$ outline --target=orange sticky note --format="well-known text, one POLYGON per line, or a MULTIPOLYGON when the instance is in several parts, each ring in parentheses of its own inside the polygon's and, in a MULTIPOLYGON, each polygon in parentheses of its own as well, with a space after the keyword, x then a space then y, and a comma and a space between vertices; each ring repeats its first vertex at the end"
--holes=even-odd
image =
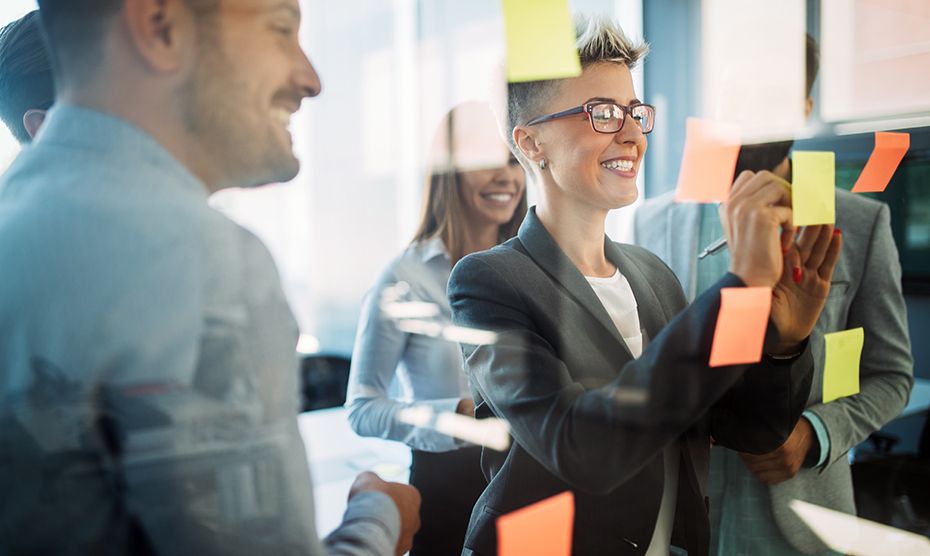
POLYGON ((572 492, 567 491, 497 518, 498 552, 499 556, 523 556, 527 555, 570 556, 572 547, 572 535, 574 515, 574 498, 572 492))
POLYGON ((735 169, 740 147, 740 129, 736 125, 696 118, 688 118, 685 146, 676 191, 676 202, 688 201, 705 203, 726 201, 734 178, 735 169))
POLYGON ((761 287, 723 288, 721 292, 721 304, 717 319, 709 363, 711 367, 728 365, 756 363, 761 360, 765 334, 771 309, 772 292, 771 288, 761 287))
POLYGON ((898 166, 909 148, 910 140, 909 133, 875 132, 875 147, 867 163, 854 186, 851 192, 879 192, 884 191, 898 166))

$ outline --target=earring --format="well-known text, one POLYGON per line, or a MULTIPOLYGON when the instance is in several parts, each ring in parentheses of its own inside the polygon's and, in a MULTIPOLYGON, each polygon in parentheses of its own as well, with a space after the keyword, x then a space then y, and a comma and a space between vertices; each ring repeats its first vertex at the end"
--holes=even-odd
POLYGON ((548 165, 546 160, 544 159, 543 159, 539 161, 539 168, 542 170, 546 170, 548 165))

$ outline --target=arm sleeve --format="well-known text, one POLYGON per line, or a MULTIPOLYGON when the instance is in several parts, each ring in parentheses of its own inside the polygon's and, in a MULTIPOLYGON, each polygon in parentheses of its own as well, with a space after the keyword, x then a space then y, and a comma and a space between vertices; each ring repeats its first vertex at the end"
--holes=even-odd
POLYGON ((341 525, 324 540, 327 555, 337 556, 393 555, 400 532, 400 518, 397 508, 387 495, 379 492, 366 492, 357 495, 350 500, 341 525))
MULTIPOLYGON (((445 412, 454 412, 459 402, 459 398, 455 398, 402 402, 389 397, 388 390, 403 357, 408 338, 381 310, 379 302, 383 288, 390 280, 382 280, 364 299, 352 358, 346 406, 349 410, 349 422, 354 431, 361 436, 373 436, 403 442, 415 449, 427 451, 448 451, 463 445, 460 441, 425 427, 416 427, 398 421, 397 416, 401 410, 413 407, 430 407, 434 414, 445 412)), ((450 349, 451 344, 445 345, 440 341, 436 341, 435 349, 450 349)))
MULTIPOLYGON (((665 326, 639 358, 628 362, 605 387, 587 389, 573 378, 571 370, 550 342, 539 333, 521 292, 493 264, 473 255, 462 260, 453 271, 449 287, 454 319, 457 325, 492 330, 499 334, 495 345, 462 345, 470 380, 494 413, 509 422, 514 440, 553 473, 580 490, 603 494, 619 486, 655 457, 668 444, 696 423, 719 397, 740 379, 747 366, 736 366, 707 369, 707 364, 719 303, 719 287, 743 285, 735 275, 728 275, 665 326), (637 403, 627 403, 632 393, 645 393, 637 403)), ((768 414, 745 445, 758 451, 773 449, 782 443, 794 425, 789 414, 768 414)), ((762 373, 788 373, 762 364, 752 367, 762 373)), ((803 365, 796 360, 788 366, 803 365)))
POLYGON ((814 404, 807 409, 818 416, 828 433, 830 441, 828 463, 832 463, 900 413, 906 405, 913 382, 913 363, 906 319, 906 312, 901 286, 901 268, 896 247, 891 233, 889 208, 883 204, 876 215, 863 267, 861 285, 850 305, 845 328, 864 327, 865 337, 860 366, 860 393, 825 404, 814 404))

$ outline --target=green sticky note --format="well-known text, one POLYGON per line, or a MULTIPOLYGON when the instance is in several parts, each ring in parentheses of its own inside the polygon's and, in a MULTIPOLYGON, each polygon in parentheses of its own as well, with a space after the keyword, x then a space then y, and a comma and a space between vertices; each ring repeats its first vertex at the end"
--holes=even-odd
POLYGON ((835 223, 835 154, 831 152, 797 151, 792 155, 792 171, 793 175, 792 194, 793 221, 795 226, 802 226, 835 223))
POLYGON ((864 329, 861 327, 839 332, 825 334, 825 361, 823 377, 823 403, 828 403, 839 398, 856 394, 860 391, 859 382, 860 360, 864 342, 864 329))
POLYGON ((576 36, 569 9, 568 0, 503 0, 504 21, 507 43, 507 66, 508 82, 518 82, 575 77, 581 74, 581 66, 577 49, 575 45, 576 36))

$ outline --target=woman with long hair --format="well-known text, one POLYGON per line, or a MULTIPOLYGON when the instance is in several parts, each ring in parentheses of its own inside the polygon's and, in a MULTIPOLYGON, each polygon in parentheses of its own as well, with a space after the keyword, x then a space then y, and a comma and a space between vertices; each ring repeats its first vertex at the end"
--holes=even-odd
POLYGON ((364 301, 352 358, 347 404, 351 426, 359 435, 380 437, 404 442, 413 450, 410 481, 422 494, 421 527, 414 540, 412 555, 460 555, 471 509, 486 483, 479 466, 480 449, 429 429, 411 426, 397 419, 402 409, 429 408, 434 414, 452 412, 473 416, 474 406, 457 344, 425 335, 408 333, 399 329, 387 308, 388 302, 413 301, 433 304, 437 324, 452 321, 445 287, 453 265, 465 255, 490 248, 513 236, 526 213, 524 173, 503 142, 489 107, 480 103, 465 103, 448 112, 433 141, 421 220, 411 244, 388 264, 364 301), (395 379, 402 389, 402 398, 389 397, 389 387, 395 379))

